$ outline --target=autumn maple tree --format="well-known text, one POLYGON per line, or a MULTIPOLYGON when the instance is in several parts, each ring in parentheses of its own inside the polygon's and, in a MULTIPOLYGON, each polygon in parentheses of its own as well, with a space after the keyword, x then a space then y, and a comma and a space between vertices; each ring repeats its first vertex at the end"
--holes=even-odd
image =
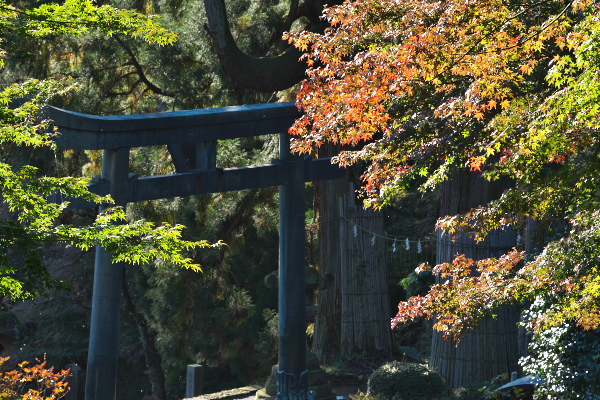
MULTIPOLYGON (((70 376, 71 370, 62 370, 56 373, 52 367, 48 367, 45 359, 30 367, 30 362, 23 362, 19 364, 16 369, 6 370, 0 371, 0 399, 5 400, 57 400, 64 397, 70 389, 68 385, 67 378, 70 376)), ((0 357, 0 367, 5 367, 5 363, 9 361, 9 357, 0 357)))
MULTIPOLYGON (((35 297, 50 287, 61 286, 61 282, 53 277, 44 262, 43 245, 54 242, 69 243, 85 250, 100 245, 115 254, 114 261, 125 261, 135 263, 148 263, 160 258, 170 265, 177 265, 198 270, 199 266, 185 254, 187 250, 209 246, 206 241, 189 241, 182 238, 183 226, 164 224, 159 226, 147 221, 129 221, 123 208, 107 208, 88 226, 77 226, 60 219, 70 202, 54 203, 48 200, 50 195, 58 194, 65 198, 82 198, 109 207, 113 202, 111 198, 98 196, 88 190, 89 179, 62 175, 25 163, 19 152, 26 152, 30 156, 36 152, 48 151, 56 157, 58 150, 53 138, 61 133, 52 128, 52 122, 44 117, 43 108, 54 98, 64 96, 77 89, 78 84, 72 79, 63 76, 45 80, 29 79, 0 89, 0 190, 3 216, 0 220, 0 295, 18 299, 35 297)), ((67 0, 59 4, 50 2, 28 7, 0 0, 0 70, 4 65, 4 59, 9 53, 11 35, 40 39, 51 36, 80 35, 90 31, 100 31, 107 35, 119 34, 139 38, 161 45, 173 42, 177 36, 160 25, 158 16, 147 15, 106 5, 98 5, 90 0, 67 0)))
POLYGON ((306 32, 286 37, 303 51, 310 68, 297 99, 305 114, 291 129, 295 151, 311 153, 328 141, 345 146, 334 161, 344 166, 359 164, 364 166, 362 195, 369 206, 384 207, 416 183, 423 190, 431 190, 463 169, 491 180, 507 177, 515 183, 497 199, 462 214, 441 218, 436 227, 449 235, 467 234, 482 241, 491 230, 508 228, 522 230, 528 218, 548 233, 539 243, 543 249, 531 254, 516 250, 498 259, 474 260, 458 255, 454 262, 433 267, 446 281, 433 286, 429 294, 401 303, 393 325, 422 316, 435 319, 435 328, 457 336, 475 325, 480 317, 493 314, 500 305, 545 298, 547 307, 536 315, 532 326, 539 331, 565 323, 574 323, 587 330, 600 327, 600 199, 598 192, 600 105, 600 3, 589 0, 553 1, 450 0, 446 1, 394 0, 373 1, 355 0, 327 9, 324 16, 331 26, 324 34, 306 32))

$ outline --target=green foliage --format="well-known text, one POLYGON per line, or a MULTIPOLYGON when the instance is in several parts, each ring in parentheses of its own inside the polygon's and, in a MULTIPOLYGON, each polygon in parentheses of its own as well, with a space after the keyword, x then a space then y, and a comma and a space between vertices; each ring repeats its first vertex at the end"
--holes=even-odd
POLYGON ((15 332, 19 332, 13 345, 13 350, 18 359, 33 361, 40 354, 46 354, 56 367, 63 367, 68 364, 75 363, 81 366, 85 366, 87 362, 87 354, 88 350, 92 291, 88 286, 93 280, 94 252, 82 252, 72 246, 68 247, 58 244, 45 247, 44 255, 46 259, 51 261, 50 272, 55 278, 69 283, 69 290, 45 290, 44 296, 35 300, 18 302, 11 307, 13 312, 17 313, 21 322, 15 332))
POLYGON ((369 378, 368 385, 368 394, 385 399, 419 400, 434 399, 443 397, 446 393, 446 388, 442 377, 436 372, 430 369, 426 365, 415 363, 395 361, 384 365, 373 372, 369 378))
MULTIPOLYGON (((524 371, 529 374, 540 377, 542 382, 536 390, 536 395, 541 398, 550 399, 595 399, 600 398, 600 330, 585 330, 573 323, 566 323, 548 329, 535 335, 529 345, 529 355, 521 360, 524 371)), ((544 313, 551 311, 553 307, 549 301, 538 298, 533 304, 529 311, 525 313, 526 329, 531 330, 544 313)))
MULTIPOLYGON (((177 41, 170 40, 168 46, 158 46, 137 36, 115 33, 109 37, 102 31, 89 29, 76 35, 50 36, 35 40, 9 35, 6 45, 9 54, 6 71, 0 77, 0 82, 6 84, 31 77, 41 79, 53 76, 73 76, 80 85, 80 90, 59 101, 59 105, 67 104, 70 110, 99 114, 133 113, 214 107, 239 103, 249 104, 271 101, 271 94, 246 92, 236 89, 225 75, 213 50, 212 41, 205 28, 206 15, 203 3, 186 0, 113 0, 102 2, 107 7, 128 11, 136 10, 154 23, 159 22, 162 29, 168 28, 169 36, 177 31, 177 41), (159 12, 161 16, 157 18, 154 14, 159 12)), ((278 27, 283 22, 288 1, 236 1, 228 2, 229 24, 242 50, 257 57, 271 55, 279 38, 278 27)), ((33 0, 23 0, 23 7, 37 7, 33 0)))
POLYGON ((53 3, 43 4, 37 7, 19 9, 7 4, 3 1, 1 5, 4 12, 10 13, 13 18, 3 21, 2 29, 10 28, 20 30, 24 33, 37 38, 41 38, 57 34, 61 35, 68 34, 80 35, 93 29, 97 29, 109 35, 119 33, 136 37, 141 37, 150 42, 161 44, 173 43, 177 36, 159 24, 157 16, 145 16, 132 10, 119 9, 107 5, 97 6, 92 0, 67 0, 61 4, 53 3))
POLYGON ((360 400, 377 400, 379 399, 378 396, 370 395, 360 391, 357 394, 352 397, 353 399, 360 400))
POLYGON ((481 394, 478 389, 470 389, 463 386, 460 387, 452 390, 452 399, 459 400, 478 400, 481 398, 481 394))
POLYGON ((36 307, 34 316, 34 310, 21 311, 19 315, 28 317, 27 323, 33 328, 15 344, 15 352, 21 360, 34 360, 41 351, 53 360, 54 365, 64 366, 71 363, 76 363, 80 365, 86 365, 89 339, 89 324, 90 312, 83 307, 85 303, 81 296, 65 296, 46 300, 46 304, 36 307), (69 332, 68 336, 62 332, 69 332))
POLYGON ((489 388, 491 383, 489 382, 475 382, 451 390, 451 399, 456 400, 480 400, 484 395, 484 388, 489 388))
MULTIPOLYGON (((8 86, 0 91, 0 144, 3 154, 0 164, 0 186, 3 201, 12 217, 0 220, 0 293, 15 298, 33 297, 46 287, 57 284, 43 266, 40 245, 51 242, 67 242, 84 249, 100 245, 117 254, 115 261, 126 261, 134 263, 145 263, 160 258, 171 264, 192 268, 200 268, 183 253, 193 248, 208 247, 208 242, 181 240, 181 226, 171 226, 167 224, 157 227, 152 223, 140 221, 126 224, 126 215, 122 209, 109 209, 98 216, 92 226, 80 227, 60 223, 59 218, 69 203, 54 204, 47 200, 49 195, 57 193, 66 197, 84 198, 99 203, 110 203, 110 199, 91 194, 87 189, 87 179, 77 177, 51 176, 31 165, 24 165, 14 156, 16 147, 42 147, 55 148, 52 136, 59 133, 48 131, 51 122, 41 117, 41 108, 53 98, 64 95, 76 88, 72 80, 32 80, 8 86), (15 104, 14 99, 28 99, 15 104)), ((107 6, 98 7, 87 1, 71 0, 60 5, 52 3, 21 9, 3 3, 1 9, 0 41, 10 32, 42 39, 50 35, 81 34, 96 29, 110 34, 119 33, 143 37, 149 41, 163 44, 172 42, 175 36, 158 25, 156 17, 149 17, 130 11, 107 6)))
POLYGON ((598 173, 600 166, 598 134, 600 127, 600 23, 598 2, 585 0, 566 3, 558 1, 508 3, 491 0, 479 1, 476 8, 469 0, 384 2, 352 1, 326 9, 324 16, 333 26, 323 34, 308 32, 289 36, 311 66, 297 100, 305 113, 289 132, 298 135, 294 145, 297 151, 311 153, 328 141, 346 146, 335 160, 342 165, 365 164, 362 193, 368 205, 382 207, 403 196, 416 181, 423 191, 433 190, 465 170, 489 180, 510 179, 514 184, 496 199, 458 215, 446 215, 438 221, 436 229, 449 236, 465 234, 479 242, 496 229, 516 229, 523 233, 532 220, 542 229, 564 221, 563 235, 555 235, 550 243, 533 243, 547 247, 538 254, 514 251, 496 259, 475 261, 458 254, 454 262, 436 266, 432 271, 446 281, 432 287, 429 293, 400 304, 397 322, 406 322, 422 315, 435 320, 435 329, 458 334, 477 325, 481 317, 494 315, 496 308, 543 296, 554 305, 541 311, 532 329, 537 332, 572 323, 588 330, 600 327, 597 238, 600 203, 598 173))
MULTIPOLYGON (((161 268, 159 264, 143 266, 130 271, 130 290, 134 294, 137 308, 145 317, 156 336, 156 344, 163 360, 162 366, 167 377, 167 389, 171 396, 181 397, 184 392, 185 364, 201 362, 205 367, 206 390, 220 390, 263 378, 276 361, 277 350, 272 339, 277 338, 277 318, 274 310, 277 306, 277 291, 266 287, 262 282, 265 276, 277 269, 278 213, 276 189, 271 188, 141 203, 127 207, 131 217, 157 221, 163 219, 188 226, 186 233, 192 237, 201 235, 212 241, 224 240, 228 246, 197 253, 194 258, 205 267, 202 275, 182 270, 161 268)), ((239 141, 227 141, 224 145, 227 151, 219 152, 218 165, 226 167, 255 164, 274 157, 277 150, 268 137, 239 141)), ((151 168, 159 168, 158 163, 147 162, 145 157, 136 158, 135 170, 141 174, 149 174, 151 168)))
POLYGON ((427 293, 432 285, 435 281, 435 277, 431 272, 426 270, 417 272, 414 271, 410 273, 408 277, 404 278, 401 282, 401 284, 405 291, 408 297, 419 295, 423 295, 427 293))
MULTIPOLYGON (((159 268, 155 266, 143 266, 137 272, 134 280, 138 297, 137 307, 146 316, 157 336, 157 346, 162 355, 169 392, 180 397, 182 390, 180 384, 185 372, 182 368, 188 363, 201 363, 207 367, 205 379, 213 381, 214 388, 218 390, 228 388, 223 386, 233 382, 242 383, 258 379, 267 374, 277 355, 273 340, 277 338, 277 315, 271 310, 277 308, 276 291, 263 285, 263 277, 277 268, 277 227, 260 231, 243 221, 235 221, 243 225, 234 230, 235 234, 228 239, 228 246, 221 251, 213 250, 203 252, 198 256, 207 267, 202 274, 195 274, 191 271, 159 268)), ((204 217, 203 211, 213 212, 223 211, 222 220, 209 218, 206 233, 219 235, 229 228, 231 213, 241 212, 232 198, 213 199, 221 204, 221 208, 212 203, 208 210, 198 206, 194 197, 184 208, 190 214, 190 208, 204 217)), ((251 209, 252 213, 251 219, 259 218, 251 209)))
POLYGON ((259 338, 255 348, 261 369, 264 370, 272 366, 277 362, 279 345, 279 315, 274 310, 266 309, 263 312, 263 317, 266 322, 264 328, 260 331, 259 338))

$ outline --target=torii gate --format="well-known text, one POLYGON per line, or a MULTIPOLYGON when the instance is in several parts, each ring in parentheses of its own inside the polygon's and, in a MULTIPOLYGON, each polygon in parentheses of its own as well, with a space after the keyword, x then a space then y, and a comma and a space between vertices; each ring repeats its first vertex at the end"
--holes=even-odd
MULTIPOLYGON (((93 192, 103 195, 110 194, 118 205, 124 206, 130 202, 275 186, 280 186, 279 321, 279 365, 278 398, 288 400, 305 399, 307 395, 306 365, 305 286, 305 182, 340 178, 344 176, 344 170, 332 165, 329 158, 315 159, 291 154, 288 129, 300 114, 294 103, 273 103, 267 104, 120 116, 95 116, 48 107, 49 116, 62 134, 55 140, 61 149, 104 150, 102 178, 93 180, 90 187, 93 192), (216 168, 217 140, 256 136, 265 134, 280 134, 280 158, 267 165, 224 169, 216 168), (167 145, 176 169, 174 174, 139 178, 128 171, 130 147, 167 145), (187 146, 193 146, 193 156, 186 160, 183 149, 187 146)), ((98 247, 96 252, 85 400, 115 400, 122 275, 122 265, 111 263, 111 256, 105 249, 98 247)), ((83 201, 74 201, 70 208, 86 208, 94 206, 83 201)))

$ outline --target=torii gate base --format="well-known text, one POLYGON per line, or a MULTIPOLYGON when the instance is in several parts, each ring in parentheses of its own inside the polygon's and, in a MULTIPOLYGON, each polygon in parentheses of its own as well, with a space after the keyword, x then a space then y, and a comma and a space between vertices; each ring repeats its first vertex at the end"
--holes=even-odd
MULTIPOLYGON (((277 103, 261 105, 125 116, 94 116, 70 112, 49 107, 50 116, 62 134, 56 141, 62 149, 104 149, 102 178, 92 183, 91 190, 99 194, 110 194, 118 205, 124 206, 129 202, 221 192, 280 185, 279 320, 279 363, 278 398, 284 400, 307 400, 305 301, 305 182, 344 177, 344 171, 332 165, 329 159, 313 159, 290 155, 288 128, 299 115, 294 103, 277 103), (280 133, 280 158, 272 164, 245 168, 216 169, 216 140, 280 133), (128 175, 129 148, 167 144, 177 171, 171 175, 139 178, 128 175), (187 146, 195 149, 195 154, 186 159, 183 152, 187 146)), ((111 256, 105 249, 97 247, 85 400, 115 400, 116 387, 121 288, 123 276, 123 265, 111 263, 111 256)), ((92 205, 79 201, 74 201, 71 208, 84 208, 92 205)))

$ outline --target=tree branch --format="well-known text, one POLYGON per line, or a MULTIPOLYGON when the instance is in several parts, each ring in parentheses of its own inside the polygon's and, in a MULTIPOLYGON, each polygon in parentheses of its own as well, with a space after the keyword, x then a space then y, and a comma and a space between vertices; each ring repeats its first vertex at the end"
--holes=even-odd
POLYGON ((134 53, 128 45, 115 34, 114 38, 127 53, 131 57, 131 62, 140 78, 141 82, 142 82, 153 92, 160 95, 171 97, 175 96, 173 93, 166 91, 158 87, 151 82, 146 76, 144 72, 142 67, 137 60, 134 53))
POLYGON ((117 77, 106 91, 105 90, 104 96, 110 97, 121 96, 126 96, 132 94, 141 82, 139 79, 131 87, 128 91, 120 92, 113 92, 113 88, 122 80, 123 80, 130 76, 135 75, 135 72, 130 72, 123 75, 117 77))
POLYGON ((299 60, 301 52, 292 46, 279 56, 260 58, 251 56, 243 52, 237 45, 233 37, 228 23, 224 0, 204 0, 208 22, 207 29, 213 41, 213 46, 222 67, 236 85, 242 88, 270 92, 287 89, 300 81, 304 78, 307 65, 299 60))

